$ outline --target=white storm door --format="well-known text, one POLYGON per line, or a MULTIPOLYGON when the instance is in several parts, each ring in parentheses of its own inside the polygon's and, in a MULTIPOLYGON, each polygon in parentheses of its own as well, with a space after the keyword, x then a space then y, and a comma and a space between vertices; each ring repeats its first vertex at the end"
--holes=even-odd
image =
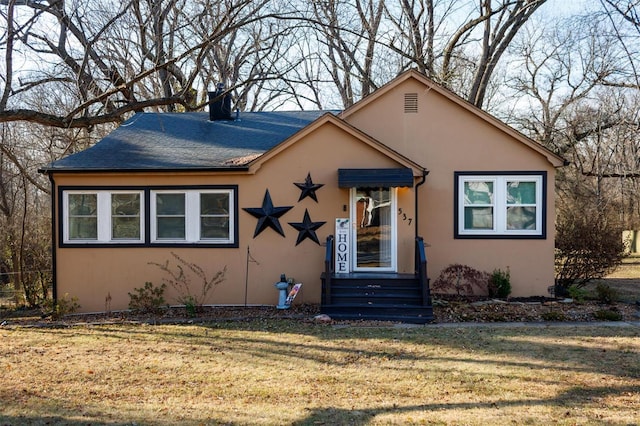
POLYGON ((373 188, 351 188, 351 222, 353 227, 352 244, 352 270, 356 272, 370 271, 375 272, 397 272, 397 216, 393 214, 396 210, 396 188, 387 187, 373 188))

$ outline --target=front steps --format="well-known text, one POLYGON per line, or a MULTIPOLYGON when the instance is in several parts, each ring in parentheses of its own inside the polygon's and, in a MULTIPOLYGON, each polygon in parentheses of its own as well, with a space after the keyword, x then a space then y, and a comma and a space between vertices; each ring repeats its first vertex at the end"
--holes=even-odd
POLYGON ((350 274, 331 274, 328 281, 326 273, 322 275, 323 297, 321 308, 321 312, 337 320, 368 320, 391 321, 420 324, 431 322, 433 318, 433 309, 429 301, 424 301, 423 293, 418 276, 411 274, 364 273, 352 273, 350 274))

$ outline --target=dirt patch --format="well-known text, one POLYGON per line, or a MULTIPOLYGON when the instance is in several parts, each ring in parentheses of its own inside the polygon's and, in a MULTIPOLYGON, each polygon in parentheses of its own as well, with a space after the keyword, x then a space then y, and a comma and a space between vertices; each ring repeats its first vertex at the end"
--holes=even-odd
POLYGON ((206 306, 199 309, 195 316, 189 315, 185 309, 180 307, 163 308, 156 313, 141 313, 130 311, 123 311, 107 313, 85 314, 70 314, 59 320, 54 320, 49 317, 42 315, 41 311, 37 310, 0 311, 0 323, 30 326, 61 326, 85 324, 133 324, 137 323, 146 324, 184 324, 218 321, 245 321, 259 319, 295 319, 312 318, 319 313, 319 305, 293 305, 288 310, 280 310, 272 306, 206 306))

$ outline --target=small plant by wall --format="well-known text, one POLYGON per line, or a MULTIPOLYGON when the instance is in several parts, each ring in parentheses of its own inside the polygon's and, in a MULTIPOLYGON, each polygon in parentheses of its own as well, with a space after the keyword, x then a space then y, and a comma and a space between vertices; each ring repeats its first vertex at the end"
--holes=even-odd
POLYGON ((171 265, 169 259, 162 263, 149 262, 149 264, 159 267, 166 275, 162 280, 163 284, 171 287, 178 293, 177 302, 188 308, 192 306, 199 309, 207 300, 210 293, 221 283, 225 280, 226 266, 222 269, 210 276, 198 265, 182 258, 172 251, 171 253, 176 262, 176 266, 171 265))
POLYGON ((196 303, 195 299, 191 298, 192 297, 187 297, 184 303, 186 315, 191 318, 192 318, 196 317, 198 310, 198 306, 196 303))
POLYGON ((57 301, 50 299, 45 300, 42 306, 44 313, 44 315, 49 316, 54 320, 58 320, 67 315, 74 313, 79 310, 81 306, 78 302, 78 298, 74 296, 75 297, 69 297, 69 294, 66 294, 62 297, 57 299, 57 301))
POLYGON ((506 271, 499 269, 494 269, 489 278, 488 291, 489 297, 506 298, 511 294, 512 289, 510 281, 510 272, 508 267, 506 271))
POLYGON ((619 299, 619 293, 608 285, 603 283, 598 283, 595 290, 596 292, 596 296, 597 300, 603 303, 609 304, 613 303, 619 299))
POLYGON ((111 313, 111 307, 112 297, 110 293, 111 292, 108 292, 106 297, 105 298, 105 313, 108 315, 112 314, 111 313))
POLYGON ((566 289, 568 296, 572 299, 577 303, 583 303, 589 294, 588 291, 581 286, 575 285, 571 285, 566 289))
POLYGON ((456 294, 460 296, 487 295, 488 291, 489 273, 477 270, 466 265, 456 264, 451 264, 441 272, 437 279, 433 282, 432 289, 434 293, 441 293, 456 294))
POLYGON ((604 309, 596 311, 593 315, 597 319, 603 321, 621 321, 623 317, 619 310, 612 309, 604 309))
POLYGON ((143 313, 157 313, 165 303, 164 294, 166 287, 164 283, 158 287, 154 286, 151 282, 146 282, 143 288, 135 288, 133 293, 128 293, 130 298, 129 307, 131 310, 143 313))

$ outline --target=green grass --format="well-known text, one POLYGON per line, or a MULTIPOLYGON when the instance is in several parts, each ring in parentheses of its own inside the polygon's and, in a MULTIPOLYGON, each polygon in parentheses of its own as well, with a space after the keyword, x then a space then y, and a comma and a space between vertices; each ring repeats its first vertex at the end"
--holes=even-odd
POLYGON ((96 424, 213 425, 217 424, 310 425, 446 424, 461 425, 542 424, 637 424, 640 420, 640 327, 489 327, 339 327, 289 320, 257 320, 182 326, 142 326, 109 325, 63 328, 0 328, 0 424, 96 424))

